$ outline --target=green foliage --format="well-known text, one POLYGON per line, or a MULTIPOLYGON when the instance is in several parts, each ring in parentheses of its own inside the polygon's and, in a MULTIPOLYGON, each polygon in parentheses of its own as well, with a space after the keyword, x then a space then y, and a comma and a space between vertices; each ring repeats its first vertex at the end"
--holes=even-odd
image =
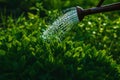
MULTIPOLYGON (((86 8, 87 7, 92 7, 97 5, 100 0, 94 0, 96 1, 90 0, 21 0, 23 1, 19 0, 11 0, 13 1, 9 0, 0 0, 1 7, 2 6, 10 8, 20 8, 18 9, 28 10, 31 6, 35 6, 36 3, 43 3, 44 8, 49 9, 58 9, 59 7, 59 9, 68 7, 73 6, 78 6, 76 5, 81 6, 86 8)), ((107 1, 109 0, 105 0, 104 4, 112 3, 117 2, 119 2, 119 0, 113 0, 107 1)))
MULTIPOLYGON (((88 17, 86 17, 82 23, 78 24, 79 25, 72 30, 77 32, 73 35, 71 35, 75 37, 72 39, 65 38, 62 43, 55 40, 53 42, 49 43, 45 41, 40 37, 42 33, 42 30, 45 26, 46 28, 44 19, 39 18, 39 16, 29 13, 28 15, 28 19, 22 16, 18 18, 15 22, 14 19, 10 18, 7 20, 8 24, 7 23, 8 28, 5 29, 1 28, 0 31, 0 66, 1 69, 0 74, 0 79, 5 80, 9 79, 13 80, 20 79, 24 80, 28 79, 53 80, 77 80, 81 79, 85 80, 89 79, 90 80, 96 79, 97 80, 104 80, 102 79, 111 80, 118 80, 120 77, 120 72, 119 57, 117 53, 118 52, 119 54, 119 48, 114 49, 113 47, 115 46, 119 46, 120 45, 116 42, 118 41, 119 43, 119 36, 117 40, 118 32, 116 33, 117 29, 119 29, 119 21, 116 21, 110 24, 110 23, 106 22, 109 21, 102 13, 99 17, 99 19, 103 18, 104 22, 102 20, 98 21, 96 20, 95 16, 91 17, 88 23, 88 17), (94 19, 95 20, 94 22, 90 22, 94 19), (94 30, 97 33, 93 33, 94 30), (112 26, 107 26, 108 24, 112 26), (116 27, 111 27, 114 25, 116 27), (91 28, 92 29, 87 29, 87 28, 91 28), (96 27, 94 26, 99 25, 96 27), (113 53, 116 52, 115 54, 113 53)), ((65 36, 69 37, 68 35, 65 36)))
MULTIPOLYGON (((97 1, 93 2, 92 0, 86 1, 80 1, 76 0, 72 1, 68 0, 57 0, 60 2, 59 6, 56 0, 45 0, 40 3, 36 0, 35 5, 36 6, 30 6, 30 10, 36 10, 37 12, 38 13, 27 12, 26 16, 23 14, 17 18, 13 18, 12 16, 1 16, 1 21, 0 26, 5 26, 0 28, 0 80, 119 80, 120 78, 120 48, 120 22, 119 13, 116 12, 114 15, 110 13, 106 14, 101 14, 93 15, 85 17, 83 21, 73 27, 72 30, 65 35, 66 36, 60 43, 56 40, 52 40, 51 42, 44 41, 41 37, 42 33, 48 26, 60 13, 60 11, 56 10, 47 10, 44 6, 49 3, 49 8, 55 9, 56 8, 63 8, 78 4, 78 6, 80 2, 83 6, 83 7, 87 7, 96 5, 97 1), (43 18, 41 14, 38 14, 42 12, 43 10, 47 15, 47 16, 43 18), (112 19, 111 20, 111 15, 112 15, 112 19), (55 5, 50 5, 53 4, 55 5)), ((28 1, 28 0, 24 0, 23 2, 28 1)), ((30 0, 34 2, 35 0, 30 0)), ((116 0, 111 0, 114 1, 118 1, 116 0)), ((108 3, 107 0, 106 3, 108 3)))
POLYGON ((112 22, 109 18, 102 14, 98 14, 100 15, 90 16, 86 17, 79 25, 78 23, 78 27, 74 27, 76 28, 72 31, 76 31, 72 33, 75 35, 71 35, 75 37, 73 39, 78 41, 82 40, 80 41, 84 41, 85 44, 89 44, 89 43, 94 46, 98 49, 104 49, 109 52, 109 55, 112 55, 114 59, 118 61, 119 64, 120 58, 119 50, 120 44, 119 46, 120 42, 120 37, 119 39, 120 30, 119 32, 120 28, 119 26, 120 24, 120 20, 119 18, 113 21, 112 22))

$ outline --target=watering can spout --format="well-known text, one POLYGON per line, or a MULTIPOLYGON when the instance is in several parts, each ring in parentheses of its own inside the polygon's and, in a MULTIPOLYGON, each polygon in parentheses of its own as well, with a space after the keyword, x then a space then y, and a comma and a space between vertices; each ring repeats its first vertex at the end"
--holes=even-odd
POLYGON ((84 16, 88 15, 93 14, 104 12, 115 11, 116 10, 120 10, 120 2, 116 3, 112 3, 114 4, 105 5, 100 7, 91 8, 87 9, 83 9, 80 7, 76 7, 79 20, 80 22, 84 17, 84 16))
POLYGON ((80 22, 84 17, 86 15, 82 14, 84 13, 84 9, 81 7, 78 6, 76 7, 79 20, 80 22))

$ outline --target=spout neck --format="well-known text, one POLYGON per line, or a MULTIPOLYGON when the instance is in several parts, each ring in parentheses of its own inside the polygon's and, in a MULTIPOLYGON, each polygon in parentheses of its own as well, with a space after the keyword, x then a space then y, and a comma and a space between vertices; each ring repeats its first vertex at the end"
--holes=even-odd
POLYGON ((120 10, 120 2, 116 3, 114 3, 109 5, 105 5, 100 7, 97 7, 88 9, 84 9, 83 14, 86 15, 94 14, 98 13, 105 12, 113 11, 120 10))

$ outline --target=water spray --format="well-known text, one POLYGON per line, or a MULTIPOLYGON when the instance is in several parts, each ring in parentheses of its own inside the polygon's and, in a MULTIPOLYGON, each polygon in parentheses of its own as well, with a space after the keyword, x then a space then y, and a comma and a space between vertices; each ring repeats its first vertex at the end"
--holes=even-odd
POLYGON ((49 40, 49 41, 54 39, 61 40, 65 33, 69 31, 75 24, 79 23, 79 21, 83 20, 84 17, 88 15, 99 13, 103 12, 107 12, 111 11, 120 10, 120 2, 106 5, 102 6, 101 6, 104 1, 105 0, 100 0, 100 1, 97 6, 97 7, 94 8, 84 9, 78 6, 73 8, 71 8, 68 10, 67 11, 64 15, 60 16, 55 22, 54 21, 52 25, 48 27, 48 29, 43 32, 42 38, 45 40, 49 40))

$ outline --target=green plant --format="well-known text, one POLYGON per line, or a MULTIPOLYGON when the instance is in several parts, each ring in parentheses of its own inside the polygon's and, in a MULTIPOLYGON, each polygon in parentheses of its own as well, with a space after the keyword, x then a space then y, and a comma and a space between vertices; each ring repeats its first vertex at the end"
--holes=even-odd
MULTIPOLYGON (((56 80, 72 80, 76 79, 77 80, 82 79, 86 80, 87 79, 91 80, 95 79, 100 80, 104 79, 111 80, 115 80, 120 78, 119 71, 120 66, 116 61, 118 60, 114 60, 111 55, 118 57, 119 56, 109 53, 113 51, 114 51, 113 46, 112 44, 110 48, 104 47, 104 45, 108 46, 109 42, 102 34, 104 33, 105 36, 110 37, 106 32, 99 32, 100 29, 94 26, 102 24, 103 23, 99 21, 93 22, 90 26, 90 22, 88 22, 88 24, 86 24, 86 27, 82 26, 84 23, 87 23, 85 20, 76 27, 73 30, 77 29, 76 34, 75 34, 73 39, 68 39, 69 35, 66 35, 66 38, 61 43, 55 40, 54 40, 50 43, 49 43, 45 41, 40 37, 42 34, 42 30, 45 26, 45 21, 38 16, 30 13, 28 15, 28 19, 27 19, 23 16, 19 17, 15 22, 14 19, 13 19, 9 17, 7 20, 7 26, 9 26, 5 29, 1 28, 0 31, 0 64, 1 64, 0 68, 2 69, 0 72, 0 79, 10 79, 14 80, 19 78, 20 79, 38 79, 45 80, 43 79, 56 80), (98 43, 97 39, 99 38, 101 37, 101 42, 98 43), (96 29, 98 33, 94 34, 93 33, 96 29), (92 27, 92 28, 88 30, 85 29, 90 27, 92 27), (82 36, 82 34, 84 34, 87 36, 82 36), (100 35, 100 36, 96 36, 96 34, 100 35), (94 44, 93 42, 94 39, 94 44)), ((104 27, 103 31, 109 30, 113 33, 114 30, 109 28, 107 29, 106 30, 105 25, 101 25, 101 26, 105 26, 104 27)), ((107 26, 107 21, 106 16, 102 15, 98 18, 102 17, 106 20, 106 24, 107 26)), ((92 17, 91 17, 89 21, 94 20, 96 19, 92 17)), ((115 22, 116 26, 120 22, 115 22)), ((113 24, 112 22, 111 25, 113 24)), ((115 44, 118 45, 120 44, 115 44)))
MULTIPOLYGON (((30 10, 31 9, 37 11, 37 13, 28 12, 26 16, 23 14, 17 18, 13 18, 12 16, 1 16, 2 18, 0 25, 4 25, 4 29, 2 26, 0 29, 0 80, 18 80, 16 79, 25 80, 119 80, 120 78, 120 49, 119 51, 120 43, 120 22, 119 13, 116 12, 113 16, 114 18, 110 19, 112 14, 101 14, 93 15, 85 17, 83 21, 82 21, 77 25, 74 26, 71 31, 70 31, 65 35, 66 37, 60 42, 56 40, 52 40, 51 42, 48 42, 41 38, 41 36, 43 32, 48 26, 60 13, 58 10, 46 10, 43 6, 45 5, 41 3, 36 3, 36 6, 31 6, 30 10), (38 13, 42 12, 43 10, 48 15, 44 17, 38 13)), ((97 0, 95 3, 91 0, 89 0, 92 4, 96 4, 97 0)), ((71 4, 70 2, 67 6, 70 6, 77 3, 75 3, 71 4)), ((46 2, 49 0, 45 0, 46 2)), ((84 7, 88 7, 90 6, 86 6, 84 7)))

